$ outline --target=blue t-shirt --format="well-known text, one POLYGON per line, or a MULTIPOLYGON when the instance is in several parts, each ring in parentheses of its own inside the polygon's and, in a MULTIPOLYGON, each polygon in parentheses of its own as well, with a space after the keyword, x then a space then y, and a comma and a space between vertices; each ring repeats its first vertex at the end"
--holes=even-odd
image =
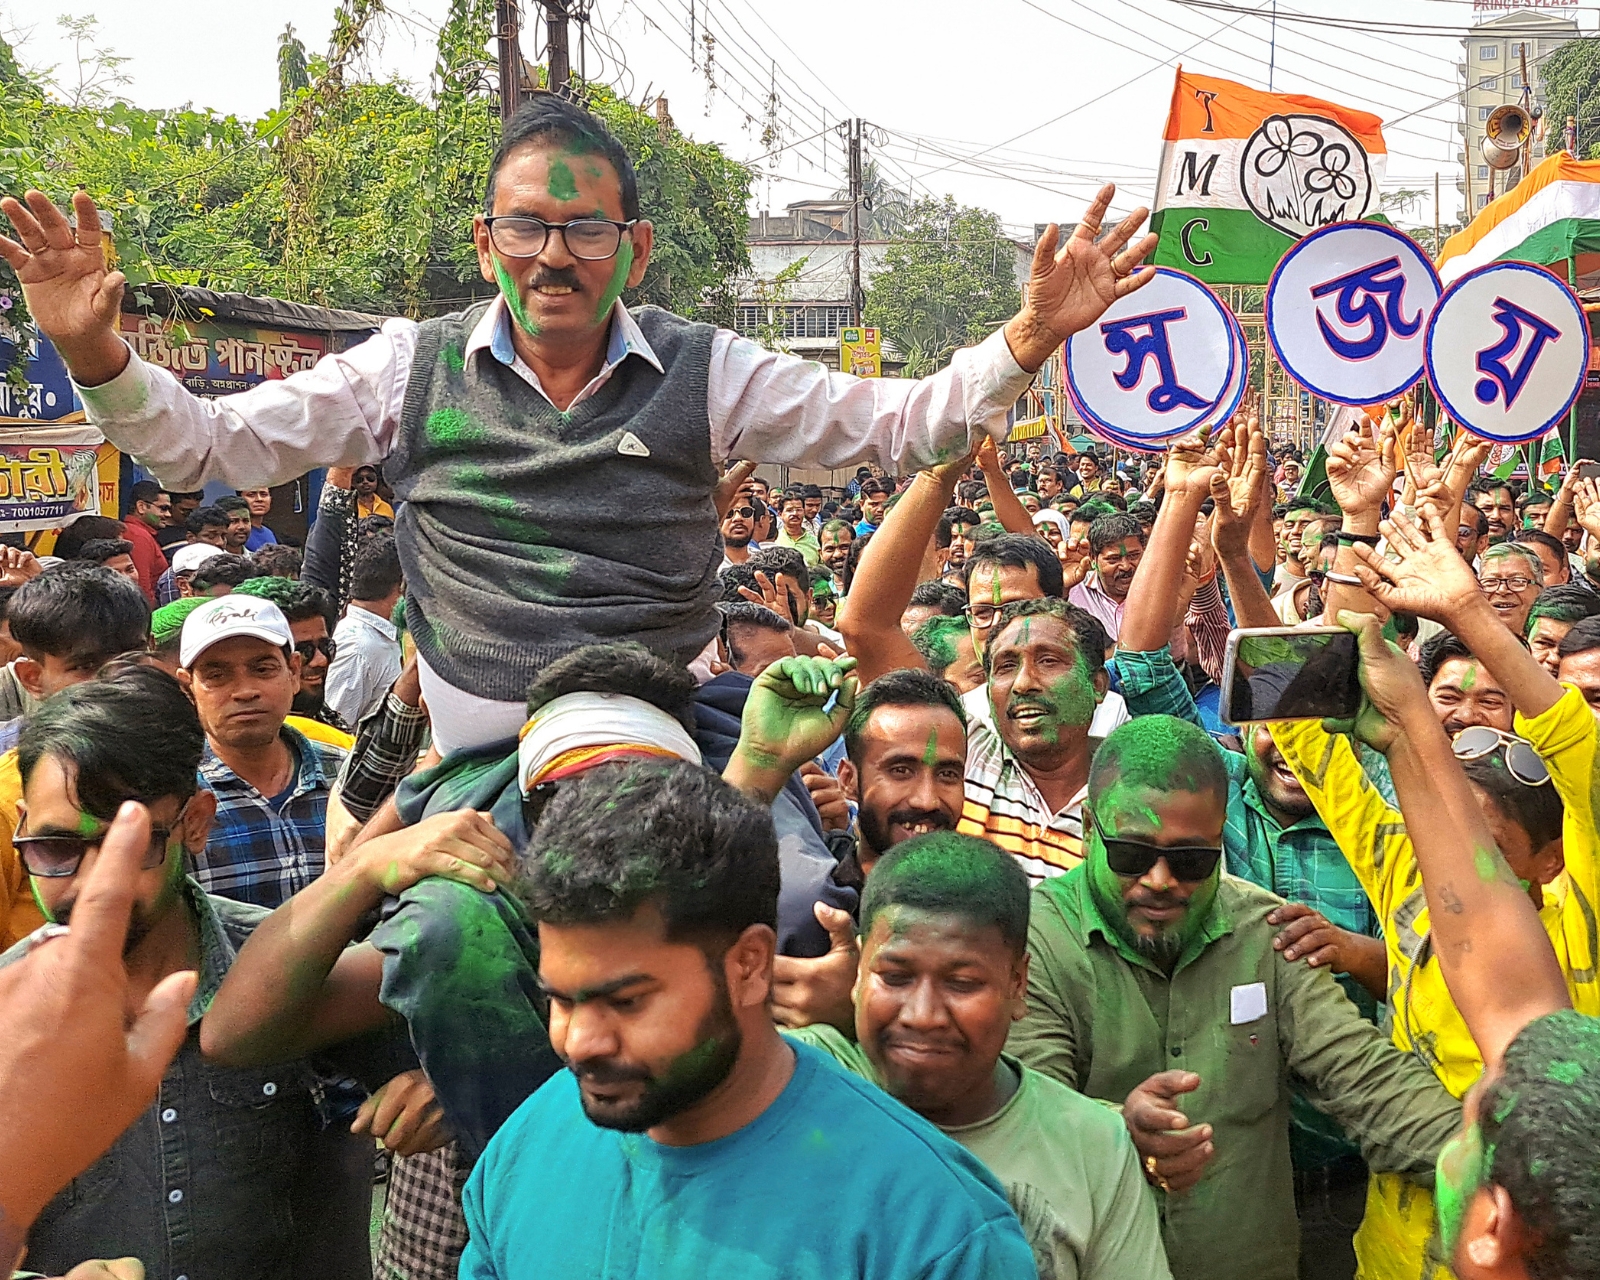
POLYGON ((269 545, 276 545, 278 540, 272 530, 264 525, 253 527, 245 545, 245 551, 253 552, 269 545))
POLYGON ((470 1238, 460 1264, 459 1280, 618 1280, 637 1277, 696 1280, 1036 1280, 1036 1263, 998 1184, 982 1163, 917 1115, 809 1046, 797 1044, 794 1076, 773 1104, 745 1128, 709 1144, 665 1147, 643 1134, 600 1129, 584 1116, 574 1075, 564 1070, 539 1089, 498 1131, 472 1173, 463 1197, 470 1238))

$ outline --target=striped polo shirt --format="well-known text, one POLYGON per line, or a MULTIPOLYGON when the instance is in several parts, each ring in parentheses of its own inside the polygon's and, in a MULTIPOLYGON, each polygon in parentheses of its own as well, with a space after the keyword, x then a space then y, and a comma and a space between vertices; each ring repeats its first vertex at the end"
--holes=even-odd
POLYGON ((1024 869, 1033 885, 1072 869, 1082 861, 1082 805, 1088 789, 1082 788, 1060 812, 1052 811, 1037 786, 990 725, 980 721, 969 724, 964 810, 957 828, 959 833, 986 838, 1013 855, 1024 869))

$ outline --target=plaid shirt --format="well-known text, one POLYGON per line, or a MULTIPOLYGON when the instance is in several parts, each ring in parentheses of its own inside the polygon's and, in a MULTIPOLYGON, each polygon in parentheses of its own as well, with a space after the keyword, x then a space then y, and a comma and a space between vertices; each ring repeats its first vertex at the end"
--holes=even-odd
POLYGON ((323 872, 327 797, 347 754, 342 748, 312 740, 286 724, 279 732, 298 761, 292 783, 282 798, 267 798, 214 755, 208 742, 199 770, 200 783, 217 795, 217 814, 206 848, 195 860, 194 875, 206 892, 275 909, 323 872))
POLYGON ((402 780, 413 771, 429 723, 426 709, 405 704, 391 689, 378 710, 361 723, 356 741, 339 777, 340 800, 349 812, 362 822, 369 821, 402 780))

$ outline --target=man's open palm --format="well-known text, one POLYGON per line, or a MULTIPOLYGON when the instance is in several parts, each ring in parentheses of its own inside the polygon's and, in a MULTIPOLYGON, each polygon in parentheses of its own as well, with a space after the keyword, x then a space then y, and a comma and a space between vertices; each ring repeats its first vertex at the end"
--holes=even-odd
POLYGON ((9 219, 17 239, 0 236, 0 253, 16 272, 35 323, 59 347, 68 347, 111 334, 120 308, 124 275, 107 270, 102 251, 99 215, 93 200, 82 190, 73 195, 76 230, 44 194, 33 189, 26 193, 26 205, 11 197, 0 200, 0 207, 9 219))
POLYGON ((1149 213, 1144 207, 1136 210, 1100 239, 1101 225, 1116 189, 1109 184, 1102 189, 1064 244, 1060 242, 1058 229, 1049 227, 1036 246, 1029 280, 1028 305, 1059 342, 1095 322, 1113 302, 1147 283, 1155 275, 1152 267, 1139 268, 1143 258, 1155 249, 1157 237, 1151 233, 1130 246, 1129 242, 1149 213))

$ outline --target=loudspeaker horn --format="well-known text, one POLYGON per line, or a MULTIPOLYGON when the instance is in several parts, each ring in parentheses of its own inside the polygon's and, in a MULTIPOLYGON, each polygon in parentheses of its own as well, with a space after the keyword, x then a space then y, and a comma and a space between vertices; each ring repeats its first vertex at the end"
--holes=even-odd
POLYGON ((1485 135, 1481 144, 1481 152, 1489 167, 1496 170, 1510 169, 1519 162, 1522 147, 1532 134, 1533 120, 1529 112, 1519 105, 1507 104, 1495 109, 1485 123, 1485 135))

